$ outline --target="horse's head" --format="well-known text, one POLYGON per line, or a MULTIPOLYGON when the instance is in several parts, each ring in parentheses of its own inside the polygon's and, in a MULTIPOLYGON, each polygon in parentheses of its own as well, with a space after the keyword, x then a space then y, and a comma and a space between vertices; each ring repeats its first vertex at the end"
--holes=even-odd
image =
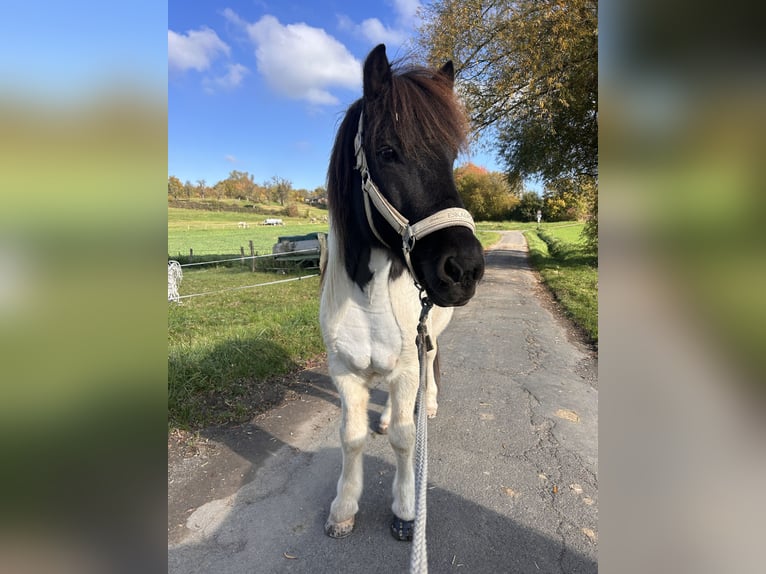
MULTIPOLYGON (((454 94, 454 70, 450 61, 437 71, 414 67, 395 75, 387 58, 384 45, 378 45, 365 60, 363 81, 364 94, 359 106, 361 141, 370 179, 388 203, 414 227, 425 220, 428 225, 436 219, 446 226, 415 238, 410 252, 402 249, 403 233, 389 217, 380 214, 387 210, 369 199, 367 218, 374 235, 373 244, 388 247, 393 255, 408 266, 433 302, 441 306, 457 306, 465 304, 473 295, 484 270, 483 250, 473 231, 472 219, 464 209, 453 178, 453 164, 466 137, 467 125, 465 115, 454 94)), ((357 170, 360 156, 357 149, 357 170)))

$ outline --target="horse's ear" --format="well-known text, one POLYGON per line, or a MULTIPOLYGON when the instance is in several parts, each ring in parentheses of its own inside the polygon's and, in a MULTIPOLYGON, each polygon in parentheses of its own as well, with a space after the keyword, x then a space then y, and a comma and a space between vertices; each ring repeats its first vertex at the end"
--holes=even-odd
POLYGON ((439 74, 440 73, 446 77, 451 85, 454 84, 454 66, 452 60, 448 60, 439 70, 439 74))
POLYGON ((379 44, 370 52, 365 61, 363 75, 363 84, 364 98, 370 101, 376 99, 380 94, 383 89, 391 80, 391 67, 386 55, 386 48, 384 44, 379 44))

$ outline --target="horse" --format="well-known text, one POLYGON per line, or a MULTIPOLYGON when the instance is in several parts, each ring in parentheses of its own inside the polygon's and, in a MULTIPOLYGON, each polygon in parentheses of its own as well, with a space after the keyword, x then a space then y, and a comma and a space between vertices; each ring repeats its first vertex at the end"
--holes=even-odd
POLYGON ((438 336, 451 320, 453 308, 468 303, 484 273, 484 252, 474 233, 473 221, 460 199, 453 177, 454 161, 467 142, 467 117, 454 92, 454 69, 451 60, 437 70, 400 62, 389 63, 384 43, 371 50, 363 65, 363 96, 349 106, 337 132, 330 159, 327 180, 329 220, 327 251, 321 279, 320 326, 327 353, 328 370, 341 401, 340 439, 342 448, 342 468, 324 532, 332 538, 342 538, 352 533, 363 484, 362 455, 368 432, 368 406, 370 386, 383 380, 390 390, 381 422, 396 456, 391 531, 398 540, 411 540, 415 515, 413 454, 415 438, 414 410, 419 381, 419 365, 416 344, 417 328, 424 299, 434 305, 426 322, 432 347, 427 353, 427 414, 432 417, 437 413, 438 336))

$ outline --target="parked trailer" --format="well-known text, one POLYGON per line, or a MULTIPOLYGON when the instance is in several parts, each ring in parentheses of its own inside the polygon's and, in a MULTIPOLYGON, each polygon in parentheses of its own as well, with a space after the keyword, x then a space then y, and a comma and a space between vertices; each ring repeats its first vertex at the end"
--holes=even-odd
POLYGON ((295 266, 306 269, 311 268, 319 268, 323 245, 326 245, 326 233, 320 232, 314 232, 305 235, 283 236, 278 237, 277 243, 272 247, 272 253, 280 256, 274 260, 281 262, 288 262, 287 266, 295 266))

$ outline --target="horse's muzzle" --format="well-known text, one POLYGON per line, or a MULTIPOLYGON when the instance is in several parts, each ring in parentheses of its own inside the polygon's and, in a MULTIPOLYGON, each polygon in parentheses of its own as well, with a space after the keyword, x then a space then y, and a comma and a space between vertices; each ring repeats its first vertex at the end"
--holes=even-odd
POLYGON ((434 304, 444 307, 465 305, 475 294, 476 287, 484 273, 484 259, 483 250, 479 242, 469 230, 462 228, 451 228, 436 233, 434 238, 424 238, 413 252, 413 262, 429 297, 434 304), (420 254, 418 248, 423 248, 420 254))

